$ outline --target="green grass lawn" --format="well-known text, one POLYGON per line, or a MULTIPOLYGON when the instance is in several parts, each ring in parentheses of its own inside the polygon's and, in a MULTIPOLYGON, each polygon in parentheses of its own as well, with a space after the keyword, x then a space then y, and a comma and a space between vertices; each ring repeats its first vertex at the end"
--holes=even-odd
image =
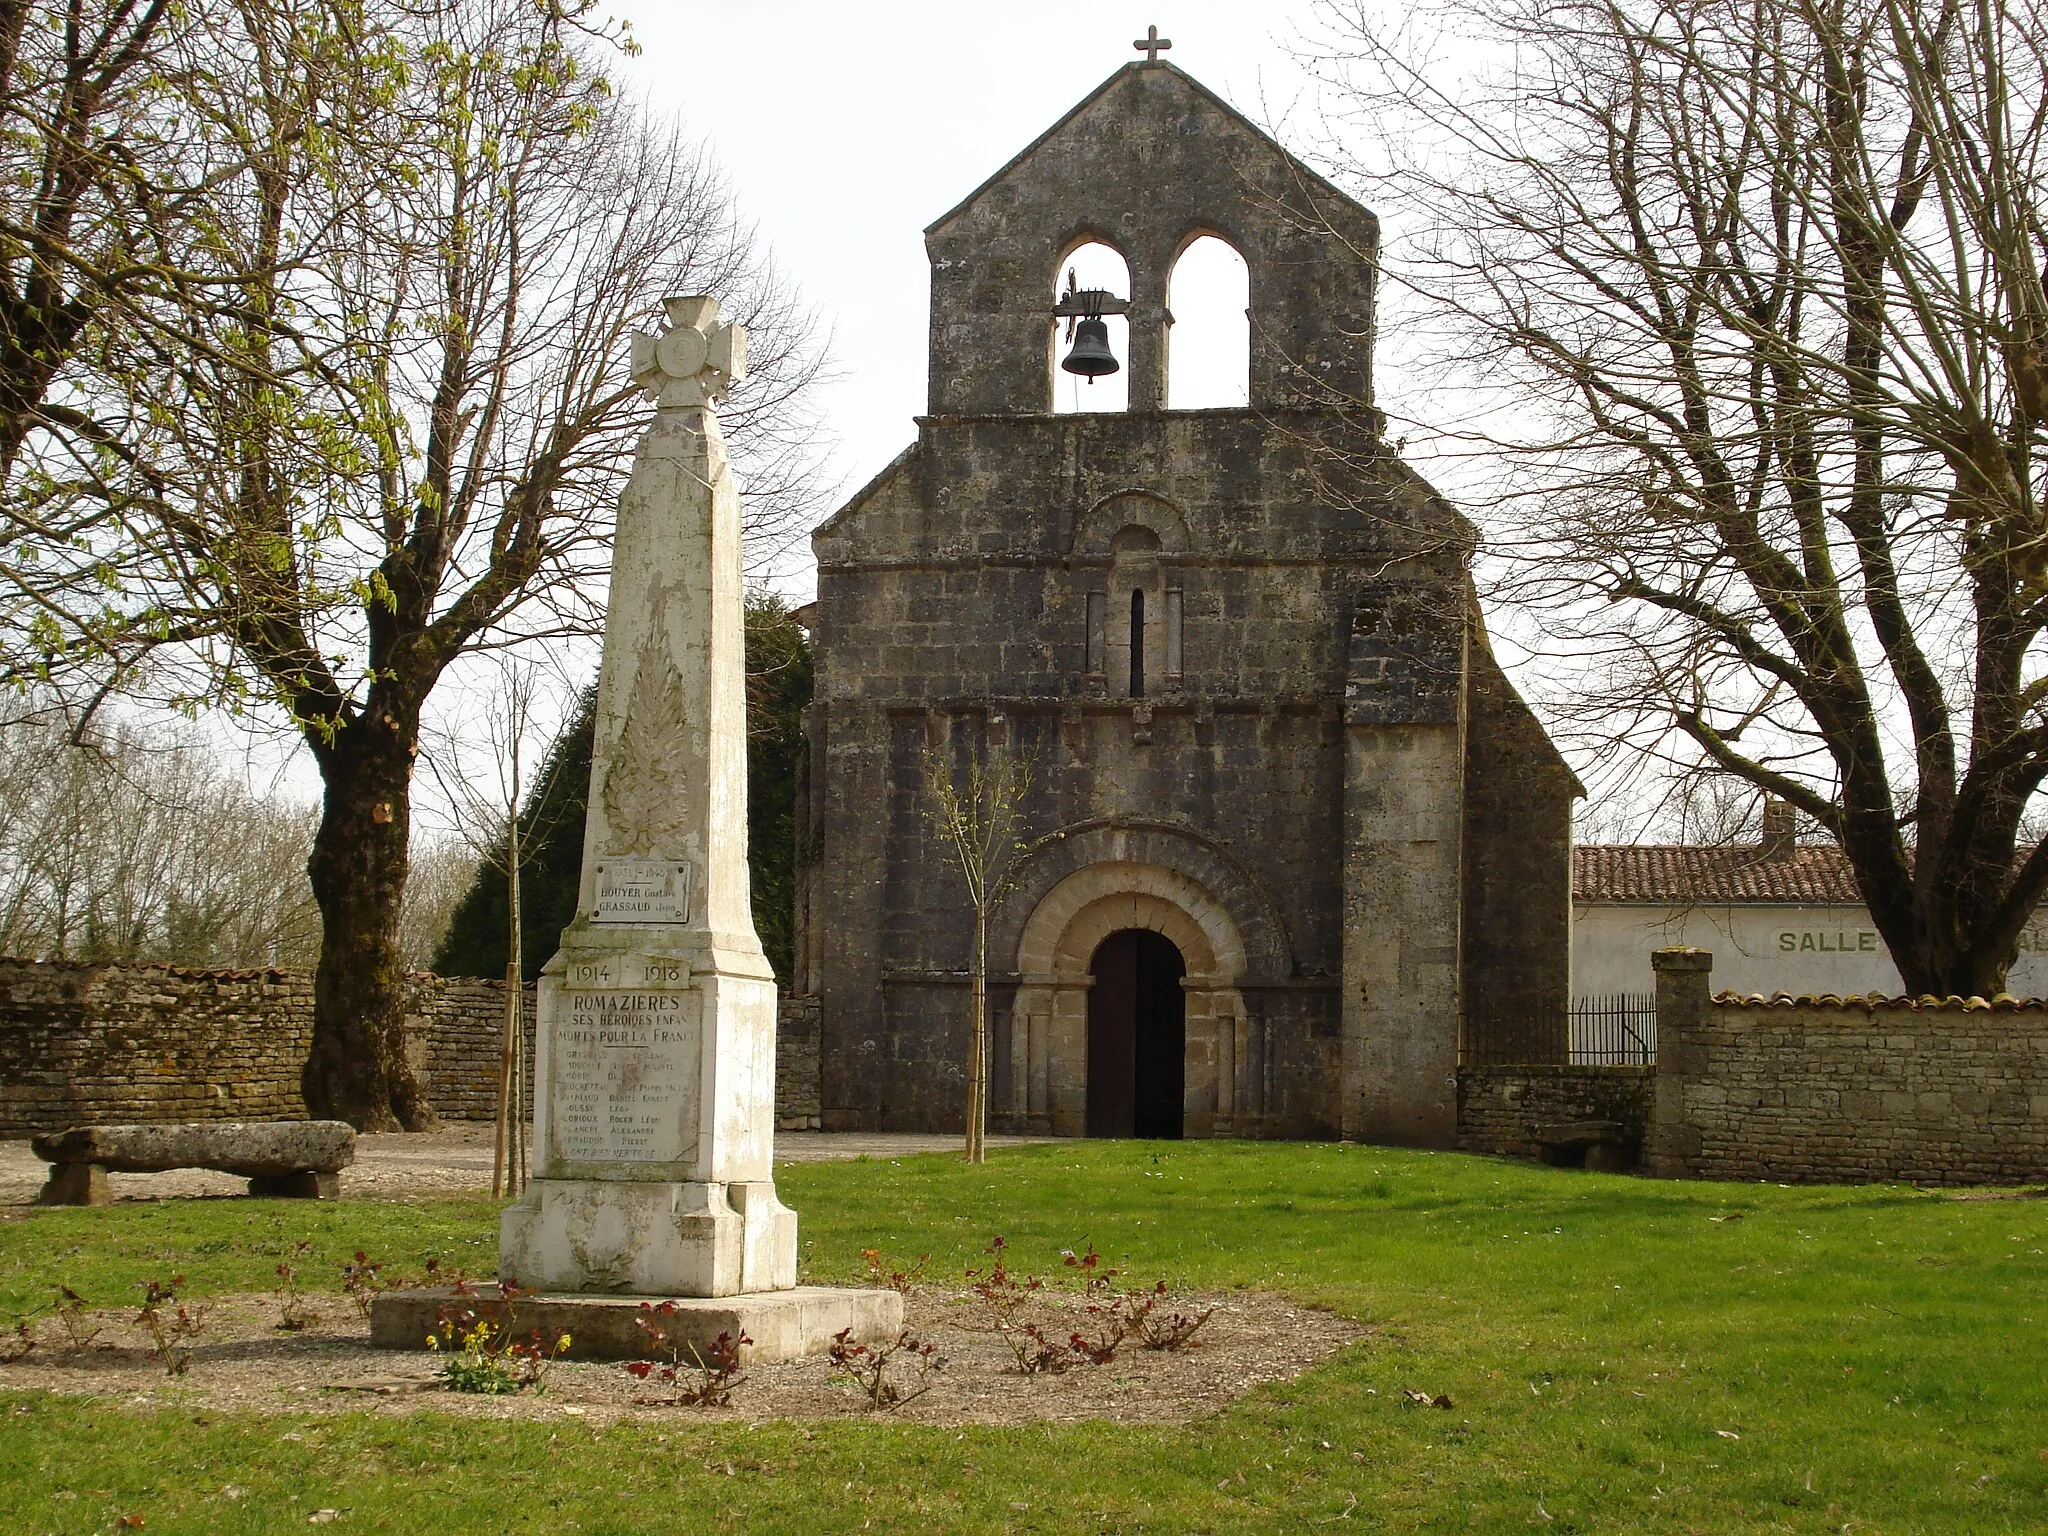
MULTIPOLYGON (((1257 1391, 1214 1419, 1174 1429, 1085 1425, 953 1430, 874 1421, 719 1426, 613 1427, 358 1415, 238 1419, 0 1394, 0 1531, 97 1533, 138 1512, 150 1533, 296 1531, 319 1506, 346 1511, 336 1529, 387 1532, 1267 1531, 2048 1532, 2048 1200, 1961 1201, 1899 1188, 1819 1189, 1649 1182, 1456 1156, 1325 1145, 1093 1142, 1004 1150, 978 1170, 944 1157, 783 1167, 778 1183, 801 1217, 806 1279, 858 1280, 867 1246, 956 1275, 1000 1231, 1027 1267, 1087 1239, 1139 1277, 1278 1290, 1376 1324, 1377 1334, 1291 1384, 1257 1391), (1408 1405, 1402 1388, 1451 1394, 1452 1412, 1408 1405)), ((423 1255, 488 1272, 495 1216, 488 1202, 314 1205, 223 1200, 38 1213, 0 1225, 0 1318, 62 1281, 111 1301, 141 1277, 181 1268, 195 1291, 266 1288, 282 1245, 312 1240, 307 1272, 337 1286, 339 1262, 357 1246, 415 1268, 423 1255)))

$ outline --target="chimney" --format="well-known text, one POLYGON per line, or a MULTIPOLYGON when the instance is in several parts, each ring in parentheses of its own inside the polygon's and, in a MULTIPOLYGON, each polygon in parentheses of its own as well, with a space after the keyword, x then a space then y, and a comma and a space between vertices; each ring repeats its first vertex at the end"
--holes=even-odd
POLYGON ((1780 862, 1790 860, 1796 854, 1796 811, 1790 803, 1774 797, 1766 797, 1763 807, 1763 828, 1759 854, 1764 862, 1780 862))

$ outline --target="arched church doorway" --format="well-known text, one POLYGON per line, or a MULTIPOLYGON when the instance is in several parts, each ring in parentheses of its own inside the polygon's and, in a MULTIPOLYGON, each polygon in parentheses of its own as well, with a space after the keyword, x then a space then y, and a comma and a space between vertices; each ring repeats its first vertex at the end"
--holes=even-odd
MULTIPOLYGON (((1238 984, 1246 969, 1245 947, 1227 907, 1215 893, 1180 870, 1141 860, 1111 857, 1092 860, 1067 874, 1033 904, 1015 949, 1019 981, 1008 1020, 996 1020, 997 1052, 1007 1052, 1008 1124, 1065 1137, 1092 1134, 1090 1021, 1097 992, 1107 998, 1117 985, 1095 974, 1096 956, 1108 939, 1135 931, 1158 936, 1186 968, 1177 989, 1184 1034, 1180 1113, 1169 1134, 1197 1138, 1230 1133, 1236 1125, 1249 1022, 1238 984)), ((1130 1134, 1136 1133, 1136 957, 1132 957, 1129 1078, 1130 1134)), ((1119 844, 1131 834, 1113 833, 1119 844)))
POLYGON ((1182 1138, 1184 1128, 1186 1027, 1186 1002, 1182 981, 1187 969, 1181 950, 1162 934, 1146 929, 1124 929, 1107 936, 1094 951, 1087 1009, 1087 1134, 1094 1137, 1182 1138))

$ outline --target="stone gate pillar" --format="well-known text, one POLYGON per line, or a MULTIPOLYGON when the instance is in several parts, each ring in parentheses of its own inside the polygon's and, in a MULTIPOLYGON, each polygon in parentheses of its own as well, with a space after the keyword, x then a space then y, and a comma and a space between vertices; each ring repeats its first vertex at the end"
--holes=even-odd
POLYGON ((1648 1172, 1661 1177, 1690 1177, 1700 1146, 1700 1134, 1686 1119, 1684 1107, 1685 1081, 1694 1071, 1698 1035, 1711 1004, 1712 953, 1684 946, 1655 950, 1651 957, 1656 987, 1657 1058, 1651 1122, 1644 1152, 1648 1172))

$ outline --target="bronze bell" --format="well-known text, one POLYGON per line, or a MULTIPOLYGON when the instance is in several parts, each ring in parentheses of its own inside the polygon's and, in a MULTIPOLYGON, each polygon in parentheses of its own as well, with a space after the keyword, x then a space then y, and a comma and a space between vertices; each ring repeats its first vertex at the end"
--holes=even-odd
POLYGON ((1081 319, 1075 329, 1073 346, 1061 365, 1064 370, 1093 380, 1120 371, 1120 365, 1110 348, 1106 323, 1098 317, 1091 316, 1081 319))

